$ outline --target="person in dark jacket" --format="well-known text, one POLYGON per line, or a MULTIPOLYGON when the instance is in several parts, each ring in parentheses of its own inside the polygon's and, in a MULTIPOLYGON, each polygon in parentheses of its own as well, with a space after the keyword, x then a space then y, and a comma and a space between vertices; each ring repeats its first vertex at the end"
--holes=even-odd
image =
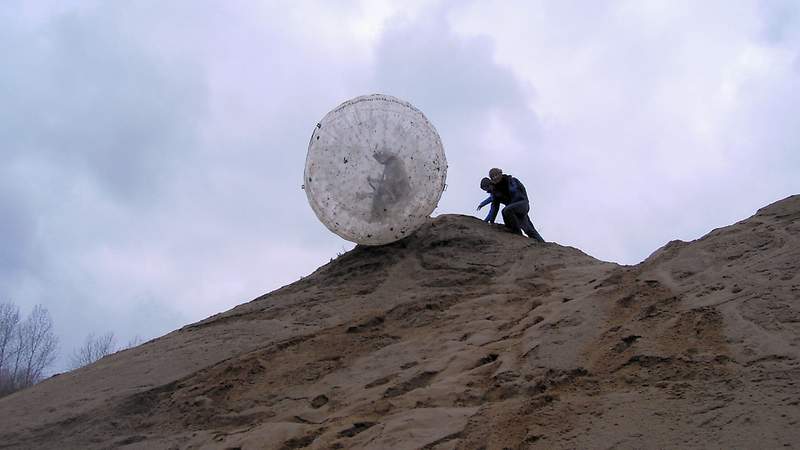
POLYGON ((481 179, 481 189, 489 193, 489 197, 478 205, 478 210, 490 203, 491 207, 489 213, 483 221, 494 223, 500 204, 506 205, 502 210, 503 219, 506 227, 513 233, 518 234, 522 231, 530 238, 540 242, 545 242, 533 225, 528 215, 530 207, 528 196, 524 185, 517 179, 511 175, 503 174, 501 169, 494 168, 489 171, 489 178, 481 179))

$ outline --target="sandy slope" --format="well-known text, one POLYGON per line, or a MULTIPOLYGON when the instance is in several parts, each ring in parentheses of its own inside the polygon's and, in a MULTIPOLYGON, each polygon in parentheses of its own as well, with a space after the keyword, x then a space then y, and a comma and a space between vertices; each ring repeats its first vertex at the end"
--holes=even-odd
POLYGON ((77 371, 52 378, 28 390, 0 400, 0 448, 391 448, 395 449, 510 448, 800 448, 800 353, 800 196, 793 196, 763 209, 748 220, 714 231, 694 242, 671 242, 638 266, 621 266, 596 260, 575 249, 552 244, 536 244, 465 216, 441 215, 407 240, 378 248, 357 248, 298 282, 243 305, 77 371))

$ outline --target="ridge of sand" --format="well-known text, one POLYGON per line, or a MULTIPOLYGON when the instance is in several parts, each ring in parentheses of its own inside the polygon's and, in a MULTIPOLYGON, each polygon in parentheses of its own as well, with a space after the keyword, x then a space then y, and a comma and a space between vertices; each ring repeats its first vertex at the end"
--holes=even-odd
POLYGON ((296 283, 132 349, 119 352, 83 369, 60 375, 0 400, 0 448, 391 448, 398 449, 509 448, 782 448, 800 443, 800 353, 800 196, 792 196, 762 209, 752 217, 691 242, 671 241, 636 267, 599 261, 573 248, 551 244, 537 244, 467 216, 445 215, 431 220, 411 238, 382 247, 358 247, 296 283))

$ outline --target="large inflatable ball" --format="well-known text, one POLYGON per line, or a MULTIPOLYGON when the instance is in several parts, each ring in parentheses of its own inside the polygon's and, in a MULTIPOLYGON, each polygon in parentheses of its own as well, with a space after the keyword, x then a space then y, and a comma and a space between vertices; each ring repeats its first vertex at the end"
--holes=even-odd
POLYGON ((378 94, 358 97, 345 102, 327 114, 314 128, 309 146, 304 173, 304 188, 313 211, 326 227, 343 238, 359 244, 378 245, 393 242, 410 234, 422 224, 436 207, 445 187, 447 164, 439 135, 421 111, 405 101, 390 96, 378 94))

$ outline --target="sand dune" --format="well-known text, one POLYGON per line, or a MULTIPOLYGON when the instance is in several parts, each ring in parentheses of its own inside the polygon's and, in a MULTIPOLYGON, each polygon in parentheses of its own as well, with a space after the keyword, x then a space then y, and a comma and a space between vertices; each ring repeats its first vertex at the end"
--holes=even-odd
POLYGON ((412 237, 383 247, 358 247, 298 282, 233 309, 0 400, 0 448, 163 448, 276 449, 389 448, 393 449, 654 448, 782 448, 800 446, 800 196, 793 196, 760 210, 752 217, 691 242, 672 241, 637 266, 623 266, 594 259, 578 250, 551 243, 537 244, 467 216, 446 215, 433 219, 412 237))

